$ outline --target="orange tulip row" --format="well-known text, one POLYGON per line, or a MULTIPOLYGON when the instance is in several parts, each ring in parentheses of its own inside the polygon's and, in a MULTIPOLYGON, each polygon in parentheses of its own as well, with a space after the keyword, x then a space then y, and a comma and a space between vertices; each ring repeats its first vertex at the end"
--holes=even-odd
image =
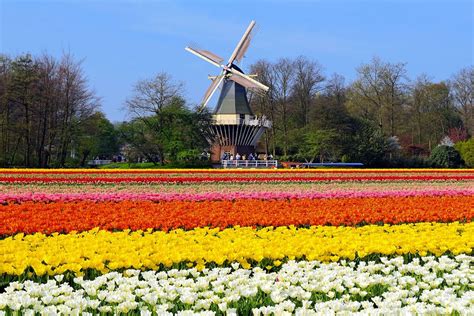
POLYGON ((474 217, 474 196, 422 196, 320 199, 295 199, 273 200, 251 199, 191 201, 181 201, 177 200, 156 202, 143 200, 127 201, 61 201, 50 203, 28 201, 20 204, 10 203, 0 206, 0 235, 6 236, 21 232, 26 233, 41 232, 45 233, 79 231, 85 231, 97 227, 108 230, 138 229, 150 229, 169 230, 179 228, 190 229, 207 226, 223 228, 231 226, 269 226, 344 225, 373 224, 380 223, 391 224, 425 222, 434 222, 471 221, 474 217))

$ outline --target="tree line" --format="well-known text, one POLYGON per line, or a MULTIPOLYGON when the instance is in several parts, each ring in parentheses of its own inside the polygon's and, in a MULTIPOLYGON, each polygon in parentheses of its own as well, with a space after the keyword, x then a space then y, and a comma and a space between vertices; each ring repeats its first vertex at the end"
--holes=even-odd
POLYGON ((455 143, 467 140, 474 135, 474 70, 472 66, 462 69, 446 80, 435 82, 428 75, 423 74, 413 80, 408 77, 406 64, 385 62, 378 58, 373 58, 369 63, 363 64, 356 69, 356 79, 347 85, 344 77, 338 74, 327 76, 318 62, 305 57, 300 57, 293 59, 283 58, 274 62, 259 60, 250 67, 252 73, 258 74, 260 81, 271 88, 266 95, 250 95, 252 108, 256 113, 267 115, 273 122, 273 127, 264 137, 265 146, 268 151, 284 160, 329 161, 356 161, 371 165, 417 165, 430 164, 426 158, 431 152, 446 136, 455 143))
POLYGON ((64 54, 59 60, 46 54, 34 58, 29 54, 24 54, 13 59, 0 54, 0 165, 4 167, 61 167, 83 165, 91 154, 96 154, 100 148, 107 148, 103 155, 108 155, 118 151, 118 147, 114 127, 99 110, 100 100, 89 86, 80 64, 69 54, 64 54))
MULTIPOLYGON (((461 153, 466 165, 474 167, 474 107, 473 102, 474 80, 474 68, 470 66, 460 70, 445 80, 435 81, 425 74, 413 79, 408 77, 406 64, 385 62, 376 57, 356 69, 356 78, 348 84, 340 74, 325 75, 324 67, 315 60, 304 57, 283 58, 276 61, 260 60, 250 66, 249 72, 257 74, 259 81, 270 87, 269 92, 263 95, 249 92, 248 97, 255 114, 264 115, 273 121, 273 126, 262 137, 260 149, 282 160, 317 162, 362 162, 369 166, 428 166, 433 164, 428 158, 432 154, 439 160, 453 160, 453 155, 461 153), (440 143, 444 153, 439 153, 440 143)), ((89 86, 80 62, 67 53, 58 59, 46 54, 34 57, 27 53, 13 58, 0 54, 0 166, 5 167, 67 167, 86 166, 88 160, 95 158, 109 159, 121 153, 130 161, 146 160, 155 164, 198 161, 203 159, 202 153, 209 149, 211 116, 209 112, 200 112, 183 98, 184 85, 174 80, 170 74, 160 73, 153 77, 136 83, 124 105, 131 117, 129 121, 112 124, 100 110, 101 100, 89 86)))
POLYGON ((153 78, 137 82, 134 86, 132 96, 124 102, 131 117, 129 121, 112 124, 100 110, 101 100, 89 86, 80 61, 76 61, 70 54, 64 54, 59 60, 47 54, 35 57, 25 54, 12 58, 0 54, 0 167, 85 167, 90 159, 102 159, 111 160, 115 157, 124 155, 127 160, 132 162, 145 160, 156 164, 179 160, 186 161, 199 159, 202 152, 208 145, 211 117, 208 112, 199 112, 188 107, 182 95, 183 83, 177 83, 166 73, 159 74, 153 78))

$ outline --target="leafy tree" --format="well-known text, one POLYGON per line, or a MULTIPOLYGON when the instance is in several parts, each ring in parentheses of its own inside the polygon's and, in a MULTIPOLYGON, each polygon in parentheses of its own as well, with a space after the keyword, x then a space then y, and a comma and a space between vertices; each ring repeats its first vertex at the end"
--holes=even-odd
POLYGON ((458 151, 454 147, 450 146, 443 145, 439 145, 432 150, 430 157, 430 162, 436 167, 452 168, 456 168, 460 166, 462 162, 461 157, 458 151))
POLYGON ((304 142, 300 146, 299 155, 307 161, 312 162, 318 157, 319 162, 323 162, 328 159, 333 160, 339 153, 335 145, 335 139, 339 136, 335 130, 313 130, 305 133, 304 142))
POLYGON ((176 162, 179 153, 193 149, 202 150, 208 146, 208 141, 211 137, 210 133, 211 115, 205 111, 200 112, 188 108, 182 96, 183 84, 174 82, 171 76, 166 73, 160 73, 151 79, 139 81, 134 88, 134 95, 126 101, 127 109, 135 117, 133 124, 124 127, 126 131, 123 135, 129 144, 139 149, 150 161, 164 163, 168 160, 176 162))
POLYGON ((329 152, 331 152, 332 160, 339 160, 344 154, 348 152, 351 147, 353 142, 352 138, 357 127, 356 121, 349 114, 345 105, 346 97, 346 90, 343 77, 337 74, 334 74, 328 79, 325 91, 316 97, 315 96, 314 105, 310 113, 310 121, 309 125, 312 129, 332 131, 338 136, 333 137, 329 152))
MULTIPOLYGON (((163 110, 161 114, 155 117, 154 122, 163 126, 162 131, 159 135, 164 138, 162 141, 164 151, 169 160, 174 161, 178 160, 178 156, 182 156, 190 151, 198 152, 200 153, 209 146, 208 141, 211 137, 210 130, 211 118, 209 113, 190 110, 185 105, 184 100, 180 98, 176 98, 168 107, 163 110)), ((159 130, 154 128, 154 131, 159 130)))
POLYGON ((389 150, 389 145, 387 140, 380 129, 375 127, 371 122, 363 121, 358 121, 358 127, 353 138, 353 146, 351 158, 352 158, 357 162, 361 162, 368 166, 379 166, 384 164, 386 155, 389 150))
POLYGON ((157 139, 154 133, 143 120, 138 119, 134 119, 129 122, 124 122, 118 126, 118 130, 120 141, 125 144, 126 149, 125 152, 126 157, 129 162, 137 162, 140 158, 144 158, 156 165, 160 162, 160 150, 156 142, 157 139))
POLYGON ((98 157, 103 159, 110 158, 119 152, 119 145, 116 131, 113 125, 105 116, 102 112, 97 111, 92 115, 82 122, 80 128, 81 130, 77 139, 79 151, 81 155, 80 162, 80 166, 85 166, 87 160, 91 158, 98 157))
POLYGON ((470 138, 469 140, 458 142, 454 146, 456 150, 458 150, 460 154, 462 159, 466 165, 466 166, 470 167, 474 167, 474 138, 470 138))

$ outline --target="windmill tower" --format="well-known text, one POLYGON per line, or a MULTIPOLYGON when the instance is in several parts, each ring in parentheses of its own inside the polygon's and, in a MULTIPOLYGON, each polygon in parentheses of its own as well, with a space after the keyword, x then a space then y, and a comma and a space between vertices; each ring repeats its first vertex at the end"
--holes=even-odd
POLYGON ((221 69, 220 75, 214 76, 208 76, 212 81, 203 98, 201 105, 201 109, 205 108, 213 95, 222 84, 220 95, 213 113, 213 121, 212 130, 214 138, 211 144, 211 160, 215 162, 220 160, 224 152, 236 155, 236 153, 248 155, 255 152, 258 141, 266 129, 271 127, 272 122, 266 119, 264 116, 260 117, 255 116, 250 108, 247 96, 247 88, 257 92, 266 92, 269 88, 243 72, 237 65, 243 58, 249 46, 256 21, 252 21, 237 45, 227 63, 223 64, 224 59, 209 51, 193 48, 188 46, 185 49, 195 55, 221 69))

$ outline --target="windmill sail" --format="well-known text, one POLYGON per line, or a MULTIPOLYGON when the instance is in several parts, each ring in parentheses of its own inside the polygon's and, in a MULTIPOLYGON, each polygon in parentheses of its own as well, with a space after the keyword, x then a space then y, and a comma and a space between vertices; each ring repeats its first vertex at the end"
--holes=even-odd
POLYGON ((228 62, 229 65, 233 63, 236 60, 237 56, 241 56, 241 58, 242 58, 249 45, 250 41, 250 34, 255 25, 255 21, 251 21, 248 27, 243 36, 237 45, 228 62))
POLYGON ((219 64, 221 64, 224 60, 224 58, 220 57, 217 55, 209 51, 205 50, 198 50, 198 52, 210 59, 214 61, 219 64))
POLYGON ((252 82, 240 76, 236 75, 232 75, 229 79, 249 89, 256 90, 261 88, 252 82))
POLYGON ((203 109, 207 104, 215 92, 222 81, 224 79, 225 75, 222 74, 213 79, 204 96, 202 101, 200 109, 203 109))
POLYGON ((246 39, 241 48, 237 54, 235 58, 235 62, 240 63, 240 62, 243 58, 244 57, 247 50, 250 44, 252 38, 250 34, 246 39))
POLYGON ((246 87, 250 88, 259 89, 264 91, 268 91, 269 89, 268 87, 254 79, 235 69, 231 68, 230 67, 230 71, 233 75, 229 78, 232 80, 246 87))
POLYGON ((218 67, 221 67, 221 64, 224 59, 206 50, 202 50, 196 49, 188 46, 184 49, 199 57, 213 64, 218 67))

